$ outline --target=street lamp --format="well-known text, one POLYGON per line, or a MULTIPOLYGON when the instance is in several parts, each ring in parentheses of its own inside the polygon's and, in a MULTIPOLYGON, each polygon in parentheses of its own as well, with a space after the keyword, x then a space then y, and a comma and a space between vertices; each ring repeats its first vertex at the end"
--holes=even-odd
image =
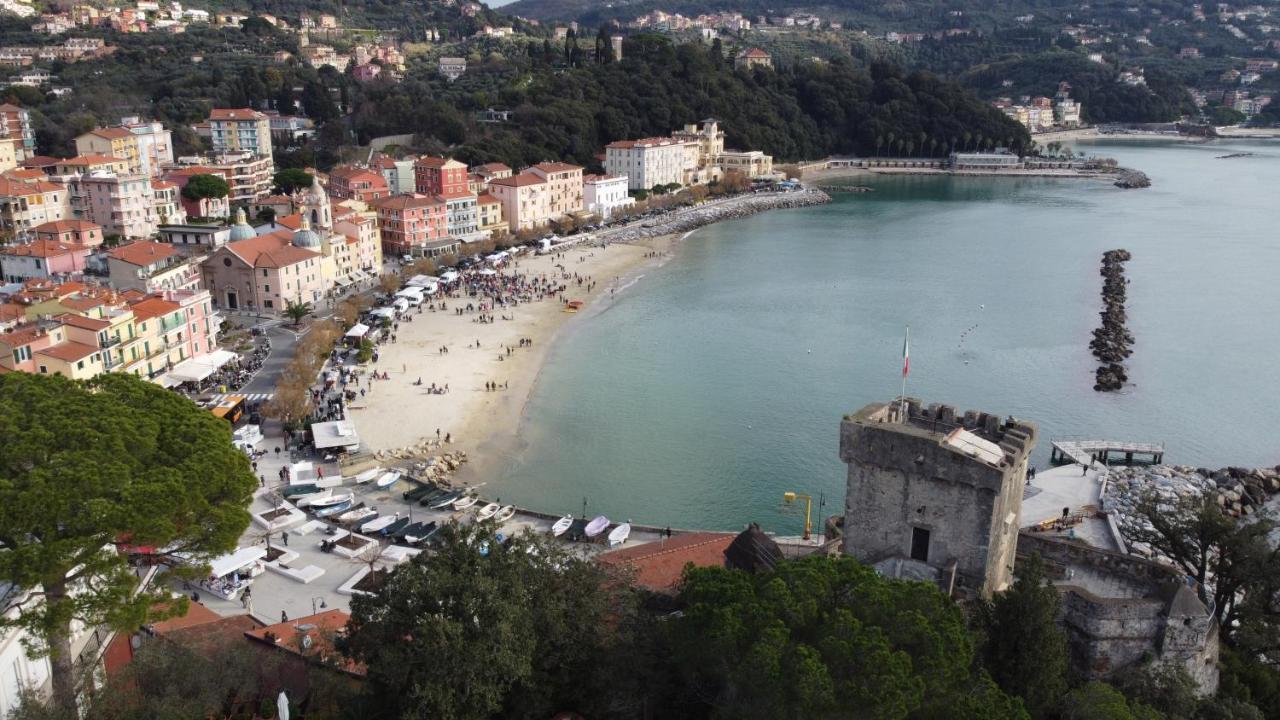
POLYGON ((812 496, 805 494, 800 494, 793 492, 784 492, 784 501, 789 504, 798 500, 804 500, 805 504, 805 521, 803 539, 807 541, 811 536, 811 520, 812 496))
POLYGON ((313 615, 317 614, 317 601, 319 601, 318 605, 319 609, 327 609, 327 604, 323 597, 318 596, 311 598, 312 612, 313 615))

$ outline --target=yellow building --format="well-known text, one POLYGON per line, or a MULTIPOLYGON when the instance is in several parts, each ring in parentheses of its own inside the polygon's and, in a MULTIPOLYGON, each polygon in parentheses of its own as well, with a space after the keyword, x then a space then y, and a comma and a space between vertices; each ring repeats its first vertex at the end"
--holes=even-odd
POLYGON ((112 128, 97 128, 79 136, 75 140, 77 154, 84 156, 108 156, 121 159, 126 163, 124 169, 117 171, 121 174, 135 172, 141 167, 139 145, 136 136, 126 127, 114 127, 112 128))
POLYGON ((129 160, 121 156, 89 154, 61 160, 56 163, 54 174, 59 176, 88 174, 98 172, 125 175, 129 173, 129 160))
POLYGON ((481 231, 490 234, 499 229, 506 229, 506 223, 503 215, 502 202, 488 192, 478 195, 478 226, 481 231))

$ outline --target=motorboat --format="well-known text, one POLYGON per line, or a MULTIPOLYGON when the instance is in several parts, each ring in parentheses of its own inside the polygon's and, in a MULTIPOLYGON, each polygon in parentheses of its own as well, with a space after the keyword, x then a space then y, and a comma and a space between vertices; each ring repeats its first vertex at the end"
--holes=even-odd
POLYGON ((440 525, 434 521, 424 523, 420 523, 421 527, 417 528, 409 528, 404 531, 403 537, 406 542, 412 545, 418 545, 428 540, 436 534, 440 530, 440 525))
POLYGON ((590 539, 599 536, 611 525, 609 520, 606 516, 602 515, 596 517, 588 523, 584 531, 585 536, 590 539))
POLYGON ((378 515, 378 511, 374 508, 370 507, 362 507, 360 508, 352 509, 337 517, 336 521, 343 524, 349 524, 370 521, 378 515))
POLYGON ((390 471, 385 473, 377 479, 375 484, 379 488, 387 488, 396 483, 401 478, 401 473, 396 471, 390 471))
POLYGON ((454 490, 448 492, 432 501, 428 506, 433 509, 441 509, 451 505, 456 501, 463 496, 463 492, 459 490, 454 490))
POLYGON ((379 532, 392 524, 399 518, 399 513, 392 515, 382 516, 365 522, 359 528, 360 532, 369 533, 379 532))
POLYGON ((608 536, 608 545, 612 548, 624 544, 628 539, 631 529, 631 524, 628 522, 620 525, 613 529, 608 536))
POLYGON ((332 489, 325 489, 298 499, 296 505, 301 508, 317 505, 324 505, 333 495, 332 489))
POLYGON ((314 499, 307 503, 310 507, 317 508, 326 508, 343 503, 351 503, 354 499, 353 493, 341 493, 335 494, 331 493, 326 496, 314 499))
POLYGON ((376 467, 357 474, 353 479, 356 484, 362 484, 370 482, 377 478, 383 473, 383 469, 379 467, 376 467))
POLYGON ((475 496, 470 495, 464 496, 456 501, 453 506, 455 510, 464 510, 471 507, 477 503, 479 499, 475 496))
POLYGON ((314 484, 300 484, 286 487, 282 492, 284 498, 289 499, 302 497, 320 492, 319 486, 314 484))
POLYGON ((553 537, 558 537, 564 534, 569 529, 572 524, 574 519, 572 515, 566 515, 555 522, 551 528, 551 533, 553 537))
POLYGON ((502 507, 495 503, 489 503, 480 509, 477 514, 477 518, 480 520, 486 520, 492 518, 498 511, 502 507))
POLYGON ((499 510, 494 516, 495 523, 503 523, 511 519, 514 515, 516 511, 516 507, 513 505, 508 505, 499 510))
POLYGON ((397 519, 385 527, 380 532, 380 534, 385 537, 395 537, 398 532, 409 525, 410 525, 410 521, 408 517, 397 518, 397 519))
POLYGON ((314 515, 318 518, 327 517, 352 509, 352 501, 348 500, 334 505, 327 506, 317 511, 314 515))
POLYGON ((434 492, 437 489, 431 485, 424 484, 403 493, 404 499, 411 502, 415 502, 428 495, 434 492))

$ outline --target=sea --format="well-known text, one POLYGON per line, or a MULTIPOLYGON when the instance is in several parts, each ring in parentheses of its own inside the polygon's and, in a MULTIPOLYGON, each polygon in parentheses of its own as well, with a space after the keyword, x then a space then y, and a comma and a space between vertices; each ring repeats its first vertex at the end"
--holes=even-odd
POLYGON ((1165 462, 1210 467, 1280 464, 1280 143, 1218 142, 1207 144, 1104 142, 1076 147, 1148 173, 1153 187, 1126 191, 1092 180, 913 176, 855 178, 875 192, 835 194, 830 205, 772 212, 701 228, 676 246, 670 259, 593 312, 570 323, 551 351, 520 424, 518 450, 486 484, 486 494, 542 511, 606 516, 663 527, 738 530, 751 521, 781 534, 800 534, 804 517, 797 505, 783 502, 786 491, 813 497, 815 517, 842 512, 846 469, 837 456, 841 416, 901 393, 904 336, 910 326, 908 396, 1034 421, 1042 433, 1033 461, 1047 467, 1051 439, 1081 437, 1165 443, 1165 462), (1131 383, 1118 393, 1094 392, 1090 333, 1099 323, 1102 252, 1115 248, 1129 249, 1128 325, 1137 342, 1127 365, 1131 383))

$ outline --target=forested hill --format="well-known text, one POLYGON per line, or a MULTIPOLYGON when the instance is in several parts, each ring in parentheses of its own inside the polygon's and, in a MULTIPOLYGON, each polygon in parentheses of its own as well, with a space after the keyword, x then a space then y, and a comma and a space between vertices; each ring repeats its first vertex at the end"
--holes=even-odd
POLYGON ((765 150, 780 161, 817 158, 838 153, 940 155, 950 150, 1005 145, 1020 148, 1030 146, 1026 130, 958 85, 925 73, 907 74, 885 63, 863 68, 846 59, 751 71, 735 69, 718 44, 675 44, 659 36, 628 37, 621 63, 572 62, 564 68, 561 54, 548 44, 530 58, 480 66, 452 85, 418 79, 364 89, 355 101, 354 127, 361 139, 406 132, 433 137, 463 161, 503 160, 514 167, 555 157, 590 165, 603 146, 614 140, 667 134, 680 126, 710 116, 720 119, 731 147, 765 150), (479 126, 469 117, 493 103, 515 109, 511 123, 479 126))

